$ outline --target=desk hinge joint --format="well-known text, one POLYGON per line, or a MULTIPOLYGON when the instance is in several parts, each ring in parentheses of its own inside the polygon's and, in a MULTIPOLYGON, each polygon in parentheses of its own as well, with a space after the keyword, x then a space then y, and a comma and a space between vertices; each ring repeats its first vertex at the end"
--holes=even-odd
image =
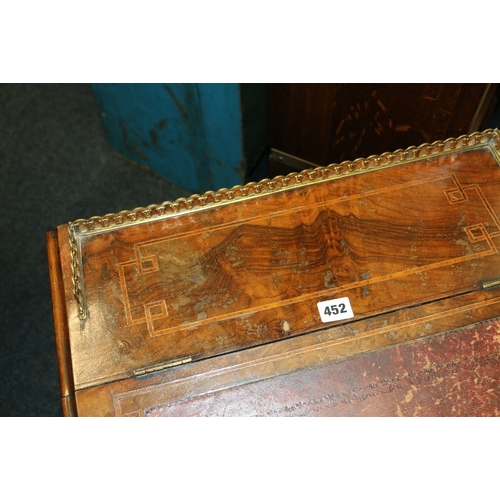
POLYGON ((157 372, 165 369, 184 364, 188 363, 192 361, 192 357, 185 357, 174 360, 170 361, 161 363, 140 369, 134 370, 133 375, 136 376, 141 376, 157 372))
POLYGON ((500 278, 496 278, 496 279, 489 280, 482 282, 482 290, 489 289, 497 287, 500 287, 500 278))

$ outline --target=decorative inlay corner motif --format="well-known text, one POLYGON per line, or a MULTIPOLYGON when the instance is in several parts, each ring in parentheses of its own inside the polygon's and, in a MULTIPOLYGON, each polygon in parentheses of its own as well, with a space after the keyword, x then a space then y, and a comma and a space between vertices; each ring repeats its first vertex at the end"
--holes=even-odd
POLYGON ((79 235, 92 234, 175 216, 183 213, 200 211, 217 206, 230 204, 275 193, 299 188, 306 185, 316 184, 341 178, 384 169, 453 152, 461 152, 488 145, 500 164, 500 131, 496 129, 488 129, 484 131, 418 146, 412 146, 407 149, 344 162, 291 173, 285 176, 278 176, 273 179, 264 179, 258 182, 251 182, 243 186, 237 185, 230 189, 225 188, 200 194, 194 194, 189 197, 119 212, 102 216, 95 216, 88 219, 79 219, 69 224, 69 240, 71 257, 73 292, 78 305, 79 317, 83 320, 87 316, 81 255, 78 239, 79 235))
POLYGON ((492 225, 488 231, 484 223, 475 224, 465 228, 466 233, 470 241, 474 243, 480 241, 487 241, 491 250, 495 253, 499 252, 491 238, 500 236, 500 220, 492 208, 478 184, 462 185, 454 174, 452 177, 456 188, 444 191, 449 203, 452 205, 469 201, 469 196, 467 192, 475 192, 477 197, 482 200, 483 204, 491 218, 492 225))

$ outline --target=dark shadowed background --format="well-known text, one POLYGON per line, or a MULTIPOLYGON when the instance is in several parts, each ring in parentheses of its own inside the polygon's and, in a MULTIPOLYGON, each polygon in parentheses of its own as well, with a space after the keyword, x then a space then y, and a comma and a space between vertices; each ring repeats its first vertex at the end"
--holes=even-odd
POLYGON ((45 238, 46 232, 58 225, 73 220, 161 202, 191 194, 153 173, 144 170, 114 155, 108 146, 90 84, 0 84, 0 207, 1 227, 0 254, 0 416, 62 416, 45 238))

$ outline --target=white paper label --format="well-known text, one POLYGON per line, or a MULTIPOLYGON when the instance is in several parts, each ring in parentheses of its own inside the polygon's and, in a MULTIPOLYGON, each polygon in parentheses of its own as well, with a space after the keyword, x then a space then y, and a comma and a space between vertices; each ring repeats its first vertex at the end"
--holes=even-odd
POLYGON ((354 313, 350 304, 349 298, 345 297, 343 298, 338 298, 330 300, 317 303, 318 308, 321 318, 322 322, 330 322, 342 320, 354 317, 354 313))

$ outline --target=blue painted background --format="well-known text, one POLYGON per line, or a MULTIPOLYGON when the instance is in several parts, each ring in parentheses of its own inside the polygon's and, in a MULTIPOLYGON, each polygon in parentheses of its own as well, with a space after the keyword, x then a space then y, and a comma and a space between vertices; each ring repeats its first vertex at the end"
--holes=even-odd
MULTIPOLYGON (((173 183, 195 192, 202 192, 245 183, 249 159, 245 157, 243 116, 240 84, 177 84, 92 84, 94 95, 101 112, 101 117, 111 148, 121 155, 147 166, 173 183)), ((267 116, 262 115, 261 121, 267 120, 267 116)))

